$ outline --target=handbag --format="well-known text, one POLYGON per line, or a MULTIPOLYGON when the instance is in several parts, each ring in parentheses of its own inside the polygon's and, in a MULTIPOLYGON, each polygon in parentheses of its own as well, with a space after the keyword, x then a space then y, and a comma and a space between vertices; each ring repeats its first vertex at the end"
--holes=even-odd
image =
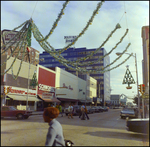
POLYGON ((73 146, 74 143, 70 140, 68 140, 64 139, 65 143, 65 146, 73 146))
MULTIPOLYGON (((74 143, 70 140, 64 139, 65 145, 66 146, 73 146, 74 143)), ((64 132, 63 135, 65 138, 64 132)))

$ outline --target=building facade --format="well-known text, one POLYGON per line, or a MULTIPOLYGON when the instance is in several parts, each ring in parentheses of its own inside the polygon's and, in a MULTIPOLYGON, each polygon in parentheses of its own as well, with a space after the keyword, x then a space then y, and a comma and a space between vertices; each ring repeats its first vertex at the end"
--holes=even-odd
POLYGON ((111 95, 111 106, 120 106, 120 95, 111 95))
POLYGON ((84 80, 75 75, 64 70, 58 67, 55 67, 56 75, 56 98, 58 98, 61 102, 61 103, 64 107, 68 107, 70 103, 76 104, 80 104, 85 103, 88 105, 92 104, 93 98, 94 97, 96 96, 97 86, 96 88, 97 82, 97 80, 87 75, 87 76, 86 80, 84 80))
MULTIPOLYGON (((31 110, 36 110, 36 104, 39 100, 37 97, 37 92, 31 85, 30 87, 30 82, 33 77, 34 73, 37 71, 37 67, 34 65, 33 64, 29 65, 29 63, 23 61, 21 69, 17 79, 15 79, 15 77, 17 74, 20 64, 21 61, 18 59, 17 58, 12 68, 6 74, 2 75, 1 76, 1 105, 13 105, 17 107, 19 109, 26 110, 26 106, 31 110), (12 73, 13 70, 13 75, 12 73), (30 69, 30 73, 29 71, 30 69)), ((13 63, 14 57, 10 57, 10 59, 1 67, 1 71, 2 73, 8 69, 9 69, 11 64, 13 63)), ((1 63, 5 63, 3 62, 10 56, 6 55, 2 55, 1 58, 1 63)))
MULTIPOLYGON (((92 77, 97 80, 97 92, 96 97, 102 100, 102 104, 104 104, 105 100, 110 100, 110 74, 111 73, 107 72, 103 74, 89 74, 90 77, 92 77)), ((52 69, 56 67, 57 66, 75 75, 76 75, 82 79, 86 80, 86 75, 75 71, 73 71, 67 68, 52 57, 49 53, 45 52, 44 52, 40 54, 40 59, 44 59, 43 60, 42 62, 41 60, 39 64, 48 68, 50 68, 52 69)), ((82 57, 84 57, 88 55, 92 52, 96 50, 96 49, 77 48, 76 48, 69 48, 61 54, 64 58, 70 61, 74 61, 81 58, 82 57)), ((110 62, 109 56, 107 56, 98 62, 94 64, 88 66, 82 67, 85 68, 88 70, 93 70, 98 68, 102 68, 109 64, 110 62)), ((89 60, 83 61, 84 63, 90 61, 96 61, 100 56, 104 56, 106 53, 105 49, 104 48, 100 48, 102 49, 97 53, 88 59, 89 60)), ((110 67, 106 68, 109 69, 109 68, 110 67)), ((58 48, 57 51, 59 50, 58 48)))
MULTIPOLYGON (((37 93, 35 89, 34 89, 29 85, 34 73, 34 72, 38 71, 36 66, 39 62, 39 51, 31 47, 29 49, 29 53, 26 47, 25 56, 22 63, 20 72, 19 75, 18 72, 21 63, 23 52, 23 48, 24 47, 20 48, 20 44, 15 50, 16 44, 20 40, 18 40, 6 50, 4 49, 6 48, 1 48, 1 52, 3 52, 1 55, 1 64, 3 64, 1 67, 1 73, 3 73, 7 70, 9 69, 9 70, 6 74, 2 75, 1 76, 1 105, 13 105, 17 107, 19 109, 26 109, 26 105, 31 110, 36 110, 36 103, 40 100, 36 98, 37 93), (10 70, 11 65, 15 59, 16 57, 16 60, 14 64, 10 70), (18 75, 17 79, 14 77, 18 74, 18 75), (30 65, 29 63, 30 60, 30 65), (6 91, 8 90, 9 92, 6 91)), ((1 33, 3 36, 6 32, 8 34, 2 37, 1 35, 1 47, 7 43, 8 43, 11 38, 16 34, 16 31, 9 33, 8 32, 11 30, 2 30, 1 33)), ((13 39, 10 43, 11 43, 15 42, 14 41, 13 39)))
POLYGON ((143 57, 142 64, 143 68, 142 66, 143 72, 143 85, 144 83, 147 90, 147 94, 148 93, 149 87, 149 26, 143 26, 142 29, 141 35, 142 39, 143 51, 143 57))

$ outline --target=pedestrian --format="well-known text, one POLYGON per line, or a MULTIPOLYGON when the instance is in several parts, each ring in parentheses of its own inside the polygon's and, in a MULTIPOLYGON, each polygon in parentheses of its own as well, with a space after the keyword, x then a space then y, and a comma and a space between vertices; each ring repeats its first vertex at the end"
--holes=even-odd
POLYGON ((141 106, 140 110, 141 118, 143 118, 143 110, 141 106))
MULTIPOLYGON (((85 120, 85 106, 83 104, 81 107, 81 120, 85 120)), ((80 118, 80 117, 79 116, 79 118, 80 118)))
POLYGON ((70 118, 73 118, 72 114, 73 110, 73 108, 71 104, 70 104, 68 108, 68 113, 69 111, 68 118, 72 117, 70 118))
POLYGON ((82 104, 80 113, 79 118, 82 116, 83 111, 85 111, 84 108, 85 110, 85 106, 82 104))
POLYGON ((58 105, 57 103, 56 106, 57 110, 59 106, 58 105))
POLYGON ((74 108, 74 104, 72 104, 72 110, 73 108, 72 113, 72 117, 75 112, 73 111, 75 111, 74 108))
POLYGON ((59 114, 59 110, 57 108, 51 107, 46 107, 48 108, 44 109, 43 117, 44 121, 48 123, 49 125, 48 132, 46 138, 45 146, 65 146, 65 143, 63 134, 63 130, 61 124, 55 119, 57 118, 59 114))
POLYGON ((60 113, 63 118, 62 107, 59 103, 58 108, 60 113))
POLYGON ((85 114, 88 120, 89 120, 89 117, 87 113, 87 109, 85 105, 85 114))

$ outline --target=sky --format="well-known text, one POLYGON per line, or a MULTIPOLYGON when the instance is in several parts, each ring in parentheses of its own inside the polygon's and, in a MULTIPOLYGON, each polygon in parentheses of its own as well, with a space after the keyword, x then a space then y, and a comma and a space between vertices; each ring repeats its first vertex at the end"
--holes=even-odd
MULTIPOLYGON (((104 46, 105 50, 108 52, 112 49, 124 34, 127 28, 129 31, 127 35, 122 42, 109 56, 110 58, 110 62, 114 61, 118 56, 115 54, 118 52, 122 53, 130 42, 131 44, 126 53, 136 55, 137 59, 138 79, 138 83, 142 85, 142 68, 143 50, 142 45, 141 30, 143 26, 149 26, 149 1, 105 1, 96 15, 92 23, 82 37, 80 37, 74 46, 77 48, 85 47, 88 49, 96 48, 100 47, 100 46, 115 27, 118 22, 121 26, 121 28, 117 30, 107 42, 104 46)), ((28 21, 31 17, 41 33, 45 36, 49 33, 61 10, 65 1, 1 1, 1 30, 7 29, 11 30, 18 26, 27 20, 28 21)), ((64 14, 62 17, 53 33, 47 41, 56 49, 60 49, 66 46, 64 36, 77 36, 83 29, 86 25, 93 13, 96 8, 99 1, 70 1, 65 9, 64 14)), ((110 71, 110 78, 111 94, 124 94, 131 99, 127 100, 131 101, 134 96, 137 95, 137 81, 135 63, 135 57, 131 57, 130 59, 120 66, 110 71), (126 89, 127 84, 122 84, 125 73, 127 68, 125 67, 129 64, 129 69, 136 83, 131 85, 133 89, 126 89)), ((44 50, 38 43, 32 34, 32 39, 31 46, 42 53, 44 50)), ((125 53, 117 62, 110 67, 110 68, 115 66, 119 64, 129 56, 125 53)))

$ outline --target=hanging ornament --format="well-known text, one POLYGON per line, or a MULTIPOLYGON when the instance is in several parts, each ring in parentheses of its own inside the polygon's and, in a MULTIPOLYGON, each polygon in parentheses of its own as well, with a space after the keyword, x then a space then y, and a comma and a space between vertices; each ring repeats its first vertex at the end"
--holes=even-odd
POLYGON ((123 81, 122 85, 123 84, 127 84, 129 85, 125 88, 129 89, 132 89, 132 85, 131 87, 130 84, 135 84, 135 82, 130 71, 129 70, 129 66, 128 65, 126 66, 127 68, 123 81))
POLYGON ((35 90, 37 85, 38 85, 37 78, 36 77, 36 73, 34 73, 31 81, 30 82, 30 86, 34 87, 31 89, 35 90))

